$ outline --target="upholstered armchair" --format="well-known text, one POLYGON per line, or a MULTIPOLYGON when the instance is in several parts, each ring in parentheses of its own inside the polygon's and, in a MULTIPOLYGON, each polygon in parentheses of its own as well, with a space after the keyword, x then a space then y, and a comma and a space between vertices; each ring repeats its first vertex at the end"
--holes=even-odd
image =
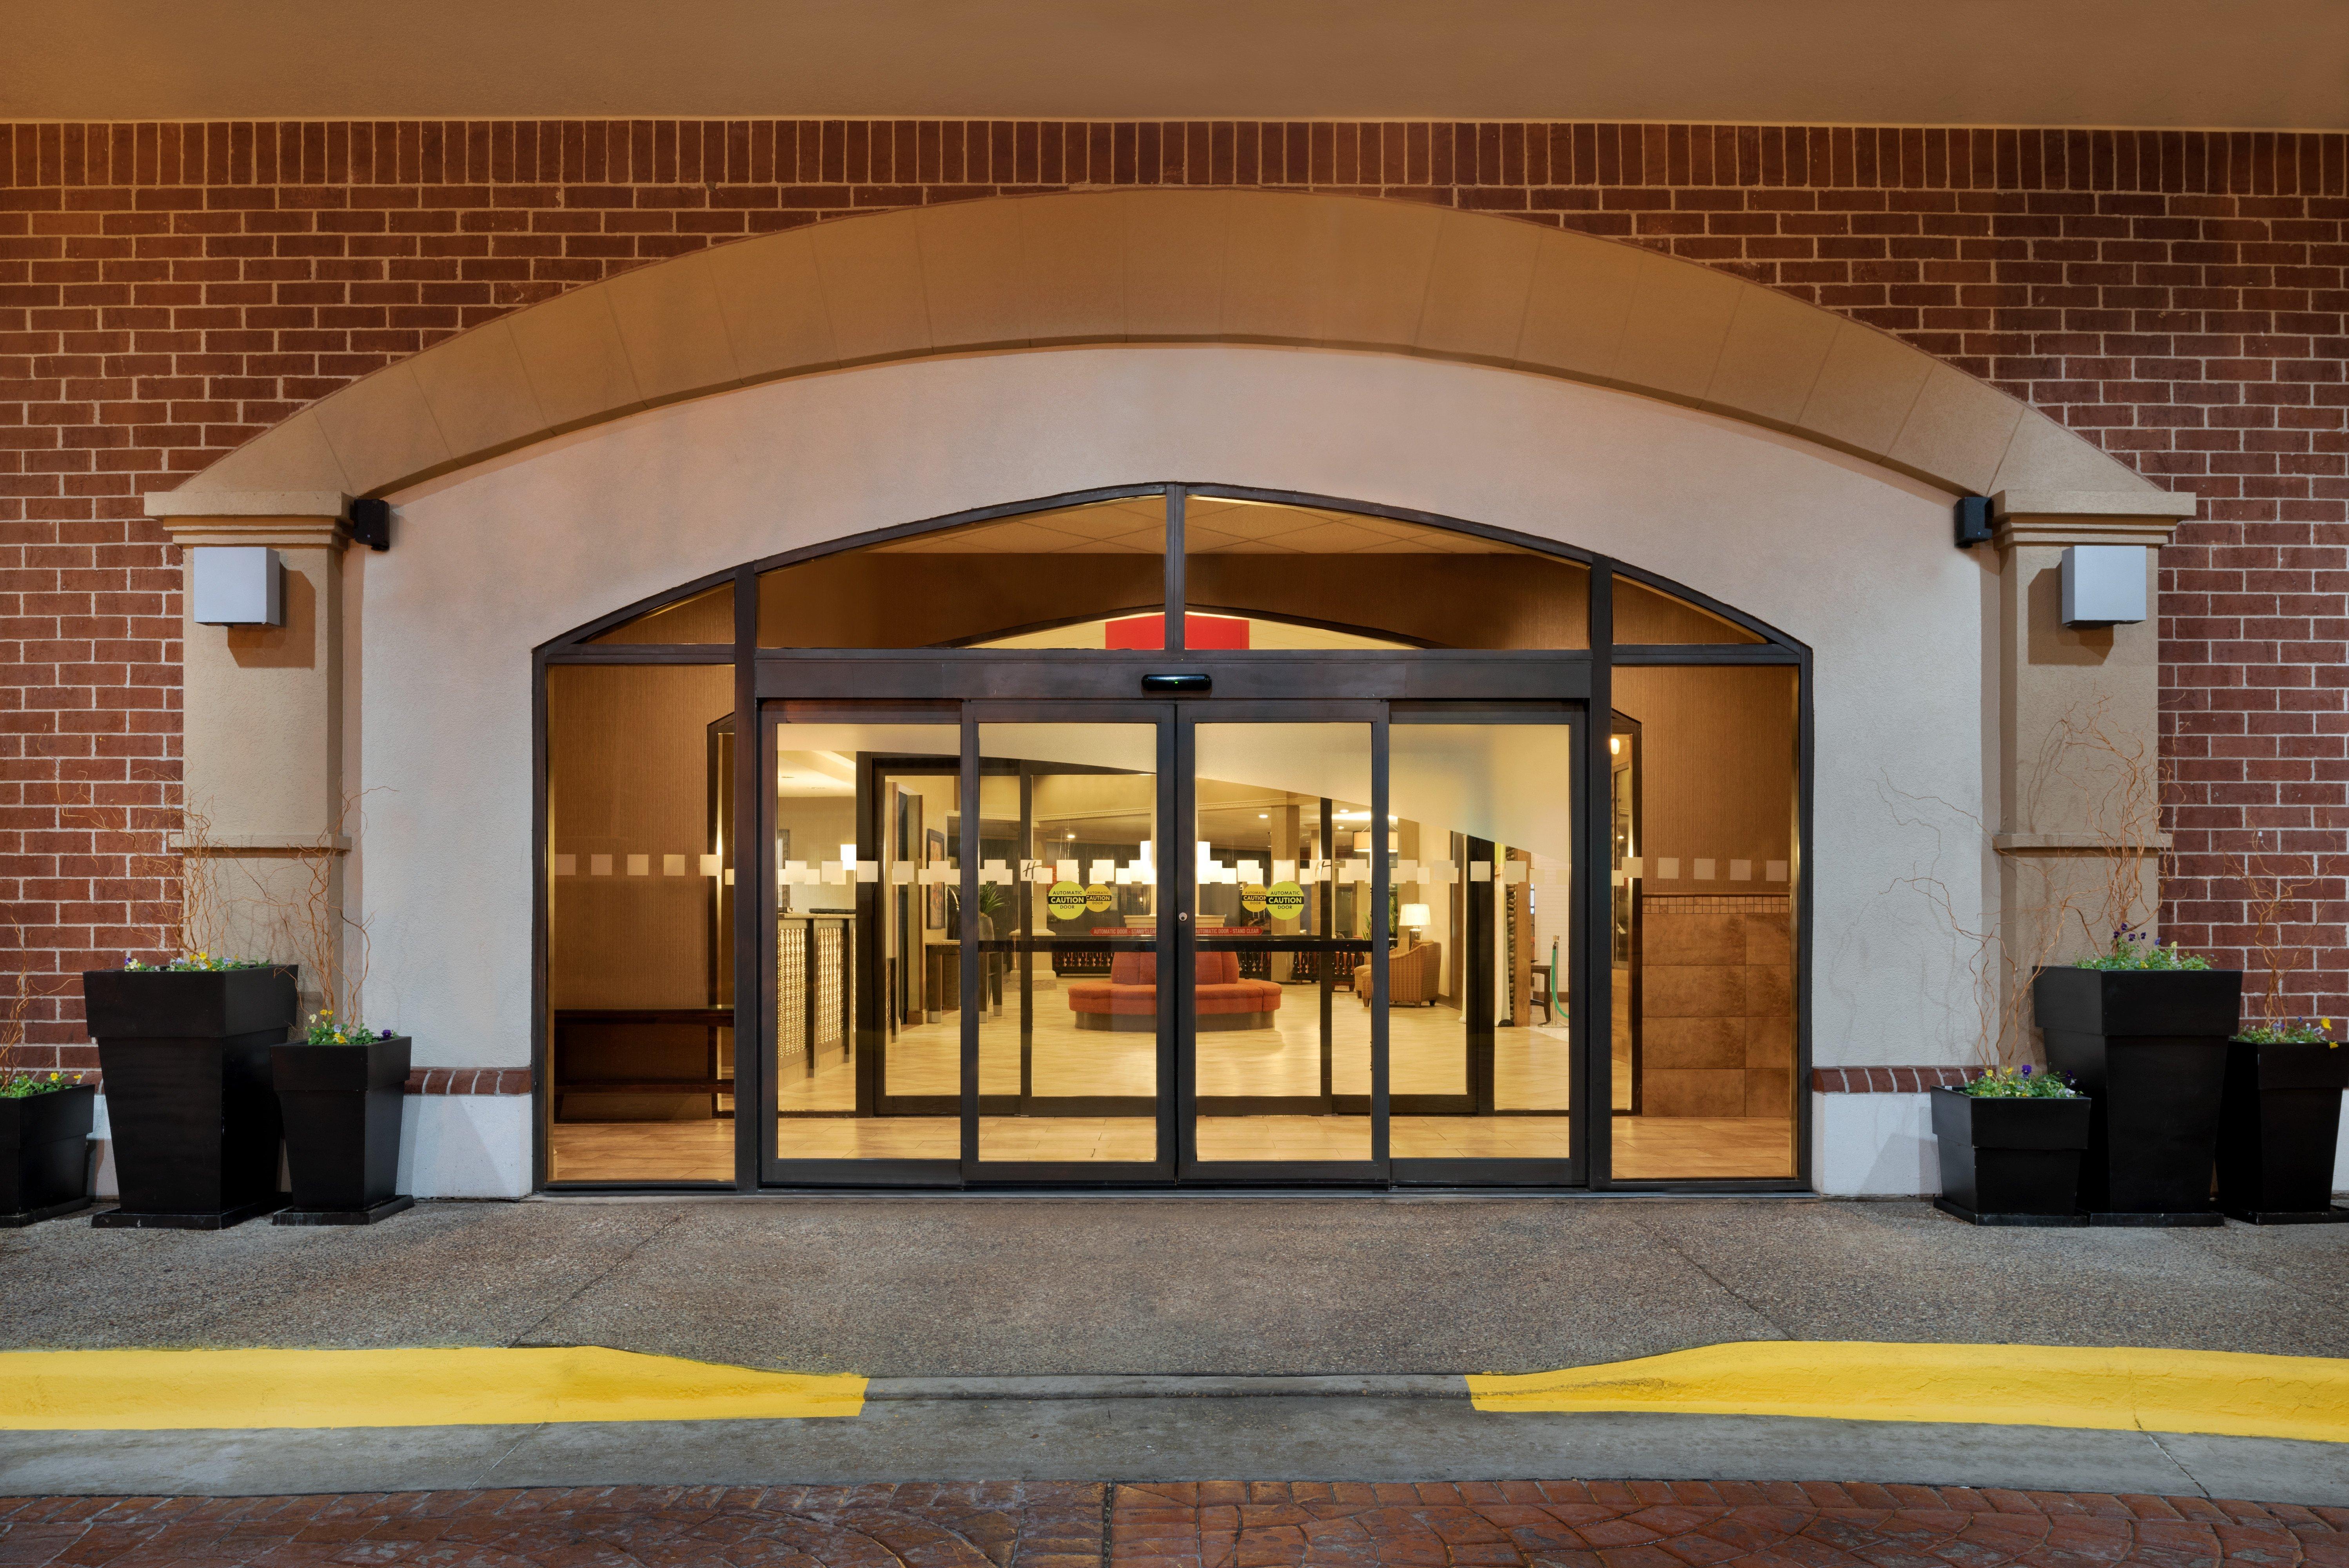
MULTIPOLYGON (((1423 942, 1408 950, 1389 953, 1389 990, 1391 1006, 1434 1006, 1439 998, 1443 978, 1440 942, 1423 942)), ((1356 995, 1367 1006, 1371 990, 1367 959, 1357 972, 1356 995)))

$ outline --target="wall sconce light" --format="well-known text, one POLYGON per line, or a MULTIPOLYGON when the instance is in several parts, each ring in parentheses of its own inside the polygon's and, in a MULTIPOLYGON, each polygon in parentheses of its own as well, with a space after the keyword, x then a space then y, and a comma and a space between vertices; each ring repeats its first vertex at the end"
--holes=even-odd
POLYGON ((200 624, 281 626, 285 624, 282 583, 283 571, 277 551, 265 547, 208 546, 190 552, 191 618, 200 624))
POLYGON ((2066 546, 2061 560, 2061 620, 2066 628, 2095 628, 2143 622, 2147 617, 2146 547, 2141 545, 2066 546))

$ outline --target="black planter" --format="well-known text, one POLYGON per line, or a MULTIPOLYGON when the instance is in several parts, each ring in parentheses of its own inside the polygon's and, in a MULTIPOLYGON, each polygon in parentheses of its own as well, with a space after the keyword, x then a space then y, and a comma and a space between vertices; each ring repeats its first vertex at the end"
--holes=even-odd
POLYGON ((2220 1208, 2230 1215, 2257 1224, 2349 1222, 2349 1211, 2332 1206, 2332 1185, 2344 1088, 2349 1088, 2349 1045, 2233 1043, 2229 1046, 2217 1158, 2220 1208))
POLYGON ((281 1106, 293 1191, 291 1205, 274 1216, 277 1224, 365 1224, 411 1208, 413 1199, 395 1192, 405 1083, 409 1072, 411 1041, 405 1036, 353 1045, 277 1044, 269 1051, 275 1089, 281 1106))
POLYGON ((2241 975, 2240 971, 2106 971, 2063 967, 2039 969, 2034 980, 2034 1006, 2050 1067, 2066 1074, 2093 1104, 2090 1136, 2082 1169, 2080 1201, 2094 1225, 2220 1225, 2225 1222, 2210 1193, 2228 1041, 2238 1026, 2241 975))
POLYGON ((2077 1227, 2088 1223, 2075 1203, 2083 1155, 2089 1142, 2093 1109, 2088 1099, 1976 1098, 1947 1087, 1929 1091, 1938 1150, 1942 1190, 1934 1206, 1971 1222, 1987 1225, 2077 1227))
POLYGON ((17 1228, 88 1207, 88 1152, 97 1087, 83 1085, 18 1098, 0 1099, 0 1228, 17 1228))
POLYGON ((281 968, 204 972, 84 972, 86 1014, 98 1042, 119 1188, 119 1207, 92 1217, 99 1228, 222 1229, 283 1205, 278 1181, 281 1129, 278 1102, 271 1086, 268 1050, 285 1037, 297 1012, 295 969, 281 968))

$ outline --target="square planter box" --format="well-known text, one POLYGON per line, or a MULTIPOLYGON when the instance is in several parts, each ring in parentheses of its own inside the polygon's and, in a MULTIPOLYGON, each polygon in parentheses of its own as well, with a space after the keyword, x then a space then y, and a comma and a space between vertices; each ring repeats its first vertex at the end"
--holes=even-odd
POLYGON ((293 1193, 291 1205, 274 1216, 278 1224, 357 1224, 373 1222, 412 1206, 413 1199, 395 1192, 405 1087, 409 1071, 412 1042, 405 1036, 352 1045, 278 1044, 270 1048, 273 1079, 282 1111, 293 1193))
POLYGON ((293 1026, 297 1006, 297 968, 283 967, 212 971, 95 971, 83 974, 86 1018, 92 1038, 208 1039, 237 1037, 272 1030, 282 1032, 293 1026))
POLYGON ((206 972, 85 971, 84 994, 90 1030, 98 1040, 120 1192, 119 1207, 92 1218, 99 1228, 221 1229, 283 1206, 278 1182, 281 1129, 278 1103, 270 1082, 268 1050, 285 1037, 297 1011, 296 972, 283 968, 206 972))
POLYGON ((2226 1213, 2256 1224, 2349 1222, 2349 1211, 2332 1206, 2332 1183, 2344 1088, 2349 1088, 2349 1045, 2232 1043, 2229 1044, 2217 1159, 2220 1205, 2226 1213))
POLYGON ((1935 1206, 1976 1224, 2079 1227, 2088 1222, 2075 1204, 2082 1159, 2090 1139, 2092 1107, 2086 1099, 2055 1099, 1976 1098, 1948 1087, 1930 1090, 1934 1133, 1938 1143, 1942 1189, 1935 1206))
POLYGON ((0 1099, 0 1228, 16 1228, 88 1207, 89 1137, 93 1125, 96 1086, 83 1085, 20 1098, 0 1099))
POLYGON ((2082 1169, 2080 1202, 2095 1225, 2219 1225, 2224 1222, 2211 1194, 2221 1092, 2225 1077, 2228 1038, 2238 1027, 2241 975, 2240 971, 2106 971, 2062 967, 2039 969, 2033 982, 2034 1008, 2050 1067, 2066 1074, 2093 1106, 2090 1137, 2082 1169))

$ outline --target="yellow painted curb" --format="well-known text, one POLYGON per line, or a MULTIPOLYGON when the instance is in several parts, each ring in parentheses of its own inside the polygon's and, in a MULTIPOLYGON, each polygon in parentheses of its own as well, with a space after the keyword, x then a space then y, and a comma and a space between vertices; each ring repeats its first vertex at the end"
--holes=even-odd
POLYGON ((1466 1378, 1475 1409, 1487 1412, 1632 1411, 1800 1416, 1866 1420, 2000 1424, 2283 1438, 2349 1443, 2349 1360, 2153 1348, 1841 1342, 1764 1341, 1726 1343, 1638 1359, 1529 1375, 1471 1375, 1466 1378))
POLYGON ((602 1348, 451 1348, 359 1350, 302 1349, 0 1351, 0 1429, 281 1429, 489 1425, 858 1416, 864 1402, 865 1377, 766 1371, 602 1348))

